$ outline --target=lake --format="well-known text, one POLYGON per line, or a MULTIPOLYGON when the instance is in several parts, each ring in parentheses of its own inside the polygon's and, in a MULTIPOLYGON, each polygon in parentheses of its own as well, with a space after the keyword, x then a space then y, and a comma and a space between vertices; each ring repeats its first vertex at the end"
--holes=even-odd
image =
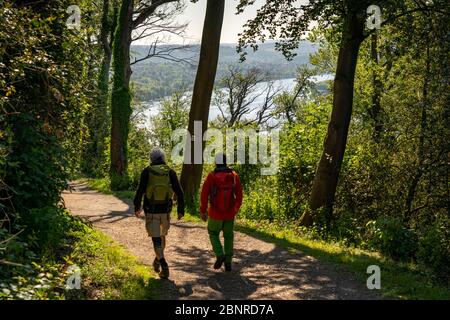
MULTIPOLYGON (((156 115, 158 112, 160 104, 160 100, 155 101, 151 101, 141 102, 144 107, 145 111, 144 113, 146 118, 148 119, 152 116, 156 115)), ((275 88, 279 88, 285 91, 292 91, 295 87, 296 83, 295 78, 290 78, 286 79, 281 79, 273 81, 275 88)), ((334 75, 330 74, 326 74, 322 75, 314 76, 313 79, 315 83, 334 79, 334 75)), ((220 113, 218 107, 212 105, 210 109, 209 120, 214 120, 220 113)), ((260 105, 264 100, 264 95, 262 95, 256 99, 251 105, 251 107, 255 108, 260 105)), ((260 93, 266 86, 268 82, 263 82, 258 85, 256 90, 256 94, 260 93)), ((250 116, 254 116, 255 112, 249 114, 250 116)), ((185 94, 190 94, 193 92, 188 92, 185 94)))

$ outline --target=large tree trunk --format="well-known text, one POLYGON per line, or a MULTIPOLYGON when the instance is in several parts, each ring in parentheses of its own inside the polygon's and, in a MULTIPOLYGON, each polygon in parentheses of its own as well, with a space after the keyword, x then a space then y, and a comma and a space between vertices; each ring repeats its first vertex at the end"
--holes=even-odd
POLYGON ((364 23, 363 19, 354 15, 350 15, 345 24, 338 58, 334 86, 333 107, 326 137, 324 143, 324 149, 314 177, 313 185, 309 203, 310 210, 305 211, 301 218, 300 223, 307 226, 312 224, 317 217, 318 209, 320 208, 324 209, 323 214, 327 214, 327 218, 331 217, 333 203, 340 170, 345 150, 349 126, 352 112, 354 81, 356 67, 359 48, 363 38, 364 23))
MULTIPOLYGON (((202 121, 202 134, 207 129, 210 105, 217 67, 219 54, 220 41, 224 12, 224 6, 225 0, 208 0, 207 5, 202 37, 199 63, 194 86, 192 101, 189 117, 188 131, 192 134, 194 133, 194 121, 202 121)), ((184 190, 187 201, 192 203, 193 199, 199 188, 201 181, 203 164, 194 164, 194 141, 191 141, 191 164, 184 163, 181 175, 181 183, 184 190)), ((194 137, 202 141, 202 150, 204 150, 204 145, 202 137, 194 137)))
POLYGON ((114 58, 113 65, 114 75, 111 105, 111 142, 110 146, 111 158, 110 173, 112 189, 120 189, 127 186, 127 144, 131 111, 131 98, 129 84, 131 75, 130 58, 131 32, 132 28, 133 0, 123 0, 120 8, 117 27, 114 35, 113 54, 114 58))

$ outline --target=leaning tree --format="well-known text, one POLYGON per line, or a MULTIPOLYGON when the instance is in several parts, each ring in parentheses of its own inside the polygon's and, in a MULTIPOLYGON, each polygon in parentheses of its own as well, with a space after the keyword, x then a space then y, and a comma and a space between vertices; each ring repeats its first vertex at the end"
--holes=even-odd
MULTIPOLYGON (((202 137, 196 137, 187 143, 185 150, 195 150, 195 139, 201 140, 202 146, 202 152, 204 149, 203 134, 207 129, 211 99, 214 85, 219 55, 220 41, 224 12, 225 0, 207 0, 207 5, 202 36, 199 62, 193 92, 191 107, 189 115, 188 130, 191 134, 194 133, 194 121, 201 121, 202 125, 202 137)), ((183 165, 180 181, 185 192, 185 197, 188 203, 192 203, 200 185, 201 181, 203 167, 203 163, 195 163, 194 158, 194 152, 190 153, 190 160, 187 155, 183 165)))

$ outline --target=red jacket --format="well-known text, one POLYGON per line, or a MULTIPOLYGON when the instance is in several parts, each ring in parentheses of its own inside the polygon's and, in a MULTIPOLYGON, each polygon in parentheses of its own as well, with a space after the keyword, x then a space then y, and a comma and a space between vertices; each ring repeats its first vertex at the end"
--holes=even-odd
POLYGON ((242 193, 242 186, 238 174, 234 171, 232 171, 235 181, 235 199, 233 208, 231 210, 224 212, 220 212, 214 208, 210 204, 209 209, 208 204, 211 191, 211 188, 213 184, 213 174, 223 174, 220 172, 213 172, 209 173, 203 184, 201 194, 201 198, 200 209, 201 213, 205 213, 208 208, 208 214, 211 218, 219 220, 232 220, 237 214, 242 203, 243 194, 242 193))

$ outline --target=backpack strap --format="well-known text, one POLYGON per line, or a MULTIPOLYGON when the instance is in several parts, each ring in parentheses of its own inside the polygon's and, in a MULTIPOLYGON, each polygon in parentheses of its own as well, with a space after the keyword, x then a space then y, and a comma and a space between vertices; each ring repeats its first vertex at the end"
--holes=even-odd
POLYGON ((215 202, 218 191, 218 187, 217 182, 215 176, 215 171, 211 172, 211 178, 212 180, 210 194, 209 199, 210 197, 210 203, 212 207, 215 207, 215 202))
POLYGON ((234 205, 236 198, 236 172, 233 170, 231 170, 232 178, 233 178, 232 189, 233 205, 234 205))

